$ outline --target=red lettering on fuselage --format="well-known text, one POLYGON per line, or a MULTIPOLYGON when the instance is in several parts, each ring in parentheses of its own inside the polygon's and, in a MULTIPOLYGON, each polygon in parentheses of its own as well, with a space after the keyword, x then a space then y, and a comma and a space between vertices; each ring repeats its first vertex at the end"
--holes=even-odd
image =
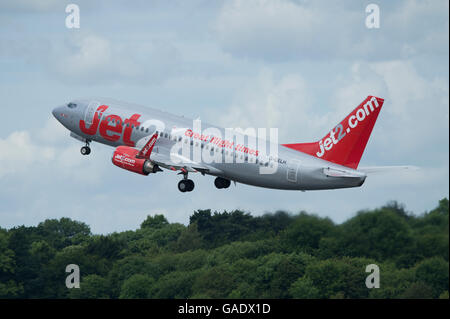
POLYGON ((119 116, 115 115, 108 115, 102 120, 100 124, 100 128, 99 132, 101 136, 110 141, 117 141, 120 139, 120 135, 122 132, 122 120, 119 116), (120 133, 118 134, 108 135, 108 131, 110 131, 114 133, 120 133), (114 125, 111 124, 114 123, 114 125))
POLYGON ((126 145, 132 147, 136 146, 135 145, 134 141, 131 140, 131 136, 133 127, 139 126, 141 123, 136 120, 142 115, 137 114, 133 114, 130 118, 125 120, 124 122, 125 124, 125 128, 123 136, 123 140, 126 145))
POLYGON ((79 124, 80 130, 84 133, 88 135, 92 135, 96 134, 99 123, 101 117, 103 112, 109 107, 105 105, 100 105, 102 106, 99 106, 94 114, 94 116, 91 124, 89 128, 86 128, 86 123, 84 120, 80 120, 79 124))
POLYGON ((131 147, 135 147, 135 142, 131 140, 132 131, 134 127, 138 127, 141 123, 137 121, 141 116, 140 114, 133 114, 129 119, 125 119, 122 123, 122 119, 120 116, 113 114, 106 116, 100 123, 100 117, 101 119, 103 112, 109 107, 106 105, 99 106, 94 114, 91 125, 87 129, 85 120, 80 120, 79 127, 82 132, 87 135, 95 135, 99 128, 99 134, 106 140, 115 142, 119 140, 122 134, 122 137, 124 144, 131 147))

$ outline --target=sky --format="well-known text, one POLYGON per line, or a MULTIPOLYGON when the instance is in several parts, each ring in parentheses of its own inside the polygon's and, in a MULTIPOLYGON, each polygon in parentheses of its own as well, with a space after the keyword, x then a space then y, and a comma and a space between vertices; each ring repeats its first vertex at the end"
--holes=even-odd
POLYGON ((306 211, 341 223, 361 210, 377 208, 392 200, 398 201, 411 213, 418 215, 435 208, 439 200, 449 195, 449 1, 378 1, 380 28, 368 28, 366 7, 373 1, 295 1, 279 0, 212 1, 206 0, 170 1, 0 0, 0 106, 2 121, 0 128, 0 227, 33 226, 47 219, 66 217, 87 223, 93 232, 104 234, 138 228, 147 215, 164 214, 169 222, 189 223, 189 216, 199 209, 218 211, 241 209, 256 216, 280 210, 296 213, 306 211), (90 156, 80 155, 81 142, 73 139, 51 114, 52 108, 77 98, 103 96, 151 107, 226 127, 278 127, 279 143, 311 142, 319 139, 369 95, 384 97, 385 102, 359 166, 415 165, 419 170, 370 175, 361 188, 306 192, 273 190, 237 184, 225 190, 215 189, 212 176, 190 175, 197 187, 190 193, 180 193, 176 187, 180 176, 168 171, 144 177, 115 167, 111 162, 113 147, 92 143, 90 156), (67 28, 65 8, 70 2, 78 5, 80 12, 80 28, 67 28))

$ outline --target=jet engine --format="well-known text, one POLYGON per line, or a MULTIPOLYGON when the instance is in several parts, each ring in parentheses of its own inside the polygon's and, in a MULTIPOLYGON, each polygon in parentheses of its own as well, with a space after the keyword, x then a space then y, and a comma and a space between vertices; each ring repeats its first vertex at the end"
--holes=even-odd
POLYGON ((155 173, 161 170, 157 165, 153 163, 149 160, 144 158, 138 158, 137 155, 139 151, 133 148, 125 146, 120 146, 115 149, 113 154, 112 159, 113 164, 121 168, 143 175, 147 175, 151 173, 155 173))

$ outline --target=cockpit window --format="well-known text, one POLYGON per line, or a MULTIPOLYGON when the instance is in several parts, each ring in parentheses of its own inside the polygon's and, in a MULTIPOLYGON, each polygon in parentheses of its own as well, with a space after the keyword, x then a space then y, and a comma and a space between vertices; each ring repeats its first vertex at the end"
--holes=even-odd
POLYGON ((73 108, 77 107, 77 104, 71 102, 66 105, 70 108, 73 108))

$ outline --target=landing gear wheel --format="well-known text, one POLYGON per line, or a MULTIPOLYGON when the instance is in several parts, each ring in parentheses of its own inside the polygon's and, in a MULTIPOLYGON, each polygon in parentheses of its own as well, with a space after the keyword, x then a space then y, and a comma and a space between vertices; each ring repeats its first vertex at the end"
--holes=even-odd
POLYGON ((180 192, 186 192, 187 188, 187 185, 185 181, 183 180, 181 180, 178 184, 178 188, 180 192))
POLYGON ((88 146, 83 146, 80 151, 82 155, 89 155, 91 151, 90 147, 88 146))
POLYGON ((187 191, 190 192, 194 189, 195 185, 193 181, 189 179, 187 181, 186 179, 187 187, 187 191))
POLYGON ((189 179, 183 179, 185 180, 181 180, 178 184, 178 187, 179 191, 184 192, 189 192, 193 190, 195 185, 193 181, 189 179))
POLYGON ((217 189, 227 188, 229 187, 231 183, 230 180, 219 177, 217 177, 214 182, 215 185, 217 189))

